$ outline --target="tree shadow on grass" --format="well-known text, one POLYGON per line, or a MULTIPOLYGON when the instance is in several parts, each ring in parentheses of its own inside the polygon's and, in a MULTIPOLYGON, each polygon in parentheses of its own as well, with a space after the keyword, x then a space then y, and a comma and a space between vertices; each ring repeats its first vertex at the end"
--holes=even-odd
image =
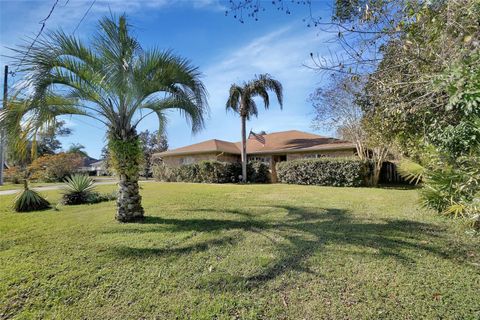
MULTIPOLYGON (((221 215, 231 213, 236 215, 237 220, 215 219, 206 218, 182 219, 165 218, 152 216, 146 218, 141 224, 150 226, 146 232, 152 232, 156 227, 158 232, 175 232, 190 231, 211 233, 216 236, 219 231, 238 230, 245 232, 252 232, 265 236, 275 249, 276 254, 267 266, 248 276, 234 276, 226 274, 218 274, 205 278, 204 282, 198 284, 199 289, 216 290, 237 290, 241 287, 247 290, 260 286, 289 271, 310 272, 305 262, 321 250, 331 250, 325 246, 334 245, 349 248, 353 247, 361 249, 354 254, 371 255, 378 259, 392 259, 403 264, 414 264, 417 257, 411 253, 419 251, 447 259, 454 259, 460 262, 465 258, 465 252, 449 245, 442 237, 443 229, 435 225, 408 220, 388 219, 372 221, 353 217, 347 210, 334 208, 324 208, 279 205, 273 206, 255 207, 256 213, 238 211, 220 210, 213 208, 205 208, 198 211, 221 215), (279 212, 286 214, 280 219, 259 220, 254 217, 263 215, 262 210, 270 213, 279 212), (434 244, 424 239, 434 239, 434 244)), ((138 248, 119 248, 118 254, 123 257, 173 254, 185 254, 197 251, 205 251, 214 246, 238 244, 233 238, 220 238, 189 247, 137 249, 138 248)))
POLYGON ((164 225, 162 229, 168 231, 175 232, 190 231, 211 232, 215 231, 237 229, 248 230, 253 228, 262 229, 268 229, 269 225, 265 222, 251 219, 247 220, 236 220, 214 219, 205 219, 201 218, 191 219, 177 219, 165 218, 150 216, 151 217, 146 217, 142 224, 157 224, 164 225))
POLYGON ((164 248, 137 248, 125 246, 116 247, 112 248, 111 252, 120 257, 126 257, 130 258, 134 257, 141 258, 146 258, 154 256, 162 256, 181 255, 204 251, 208 250, 212 247, 228 245, 233 245, 237 244, 241 240, 237 237, 227 236, 225 237, 211 239, 201 242, 192 244, 192 245, 174 247, 164 248))

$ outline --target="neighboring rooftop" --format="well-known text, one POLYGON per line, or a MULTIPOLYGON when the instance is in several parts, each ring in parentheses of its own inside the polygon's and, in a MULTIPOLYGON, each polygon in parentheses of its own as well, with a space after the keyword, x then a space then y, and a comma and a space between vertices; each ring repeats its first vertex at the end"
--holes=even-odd
POLYGON ((82 166, 84 167, 88 167, 93 163, 97 162, 100 160, 91 157, 87 155, 82 158, 82 166))
MULTIPOLYGON (((350 149, 355 148, 354 144, 348 141, 332 138, 295 130, 284 131, 267 134, 263 132, 258 134, 251 132, 247 141, 247 154, 268 154, 280 152, 286 153, 306 151, 327 150, 350 149)), ((241 154, 241 142, 231 142, 213 139, 160 153, 157 155, 160 156, 191 154, 212 153, 221 152, 231 154, 241 154)))
POLYGON ((160 153, 160 155, 172 155, 189 154, 208 153, 212 153, 221 152, 233 154, 240 154, 240 149, 236 145, 236 144, 231 142, 220 140, 214 139, 213 139, 171 150, 168 150, 164 152, 160 153))

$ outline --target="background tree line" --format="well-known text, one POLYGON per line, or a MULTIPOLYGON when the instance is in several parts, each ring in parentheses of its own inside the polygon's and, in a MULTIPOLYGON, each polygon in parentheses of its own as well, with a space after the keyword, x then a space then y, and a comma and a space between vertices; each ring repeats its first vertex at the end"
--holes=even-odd
MULTIPOLYGON (((30 140, 27 144, 27 152, 21 152, 21 149, 12 148, 8 150, 7 157, 10 168, 6 170, 6 180, 15 183, 19 183, 27 177, 31 180, 37 181, 54 182, 63 182, 66 177, 70 176, 83 166, 86 158, 90 158, 86 151, 84 146, 78 143, 72 143, 66 150, 62 150, 62 144, 58 137, 64 137, 71 134, 73 131, 65 126, 65 122, 60 120, 55 122, 39 131, 34 141, 30 140)), ((139 137, 142 150, 142 158, 141 171, 143 176, 147 178, 152 175, 152 166, 154 163, 153 155, 158 152, 166 151, 168 148, 168 142, 165 134, 159 134, 158 131, 152 132, 146 130, 139 133, 139 137)), ((115 173, 111 165, 110 155, 107 147, 103 147, 100 159, 103 163, 104 171, 109 175, 114 175, 115 173)))

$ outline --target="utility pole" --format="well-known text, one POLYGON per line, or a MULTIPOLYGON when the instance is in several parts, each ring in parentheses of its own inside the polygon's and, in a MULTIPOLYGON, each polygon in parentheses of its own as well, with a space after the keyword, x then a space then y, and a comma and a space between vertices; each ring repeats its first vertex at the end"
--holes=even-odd
MULTIPOLYGON (((5 128, 2 126, 0 129, 0 186, 3 185, 4 179, 3 170, 4 172, 5 154, 5 128)), ((7 108, 8 88, 8 65, 5 65, 4 73, 3 104, 3 108, 4 112, 7 108)))

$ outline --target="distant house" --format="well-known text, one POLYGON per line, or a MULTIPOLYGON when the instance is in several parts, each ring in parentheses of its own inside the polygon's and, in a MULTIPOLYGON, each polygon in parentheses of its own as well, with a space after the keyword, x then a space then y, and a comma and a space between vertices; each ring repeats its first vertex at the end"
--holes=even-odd
MULTIPOLYGON (((264 133, 255 133, 251 132, 247 140, 247 157, 249 161, 255 160, 264 162, 269 164, 272 174, 272 180, 275 180, 275 166, 277 162, 286 161, 303 158, 336 157, 342 157, 355 156, 356 152, 355 145, 350 142, 334 138, 326 137, 296 130, 277 132, 268 134, 264 133)), ((155 157, 160 157, 167 166, 178 166, 186 164, 196 163, 205 160, 216 160, 226 162, 241 162, 241 143, 213 139, 156 154, 155 157)))
POLYGON ((100 176, 108 174, 107 173, 103 160, 98 160, 94 158, 88 156, 84 156, 82 160, 83 160, 82 166, 77 170, 81 172, 87 173, 90 175, 100 176))
POLYGON ((108 175, 108 171, 106 169, 104 160, 100 160, 90 164, 90 170, 97 176, 101 176, 108 175))

